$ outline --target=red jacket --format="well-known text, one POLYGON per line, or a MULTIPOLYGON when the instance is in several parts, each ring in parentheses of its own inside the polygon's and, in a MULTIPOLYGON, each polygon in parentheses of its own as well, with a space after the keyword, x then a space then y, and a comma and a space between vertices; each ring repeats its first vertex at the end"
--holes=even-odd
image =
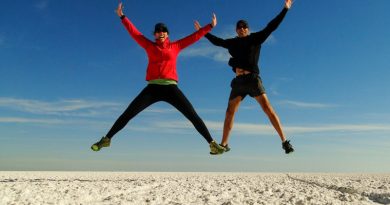
POLYGON ((174 42, 170 42, 168 37, 163 43, 159 42, 154 42, 148 39, 140 32, 137 29, 127 17, 122 19, 123 24, 129 33, 140 46, 145 49, 148 56, 148 64, 146 76, 146 81, 157 79, 170 79, 178 81, 178 77, 176 69, 177 58, 180 51, 185 48, 197 41, 210 31, 212 28, 211 24, 207 25, 190 35, 184 38, 174 42))

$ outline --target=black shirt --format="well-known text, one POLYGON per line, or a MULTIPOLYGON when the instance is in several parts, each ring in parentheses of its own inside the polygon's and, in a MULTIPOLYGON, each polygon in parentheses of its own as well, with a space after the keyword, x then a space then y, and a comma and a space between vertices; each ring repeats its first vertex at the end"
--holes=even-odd
POLYGON ((262 30, 258 32, 252 33, 244 38, 237 37, 229 39, 222 39, 215 36, 209 33, 204 36, 214 45, 226 48, 229 52, 231 56, 229 63, 229 67, 230 65, 235 73, 235 68, 240 68, 249 71, 253 73, 259 74, 259 68, 258 64, 260 53, 261 45, 269 36, 277 28, 284 18, 288 10, 289 9, 284 8, 273 20, 269 22, 267 26, 262 30))

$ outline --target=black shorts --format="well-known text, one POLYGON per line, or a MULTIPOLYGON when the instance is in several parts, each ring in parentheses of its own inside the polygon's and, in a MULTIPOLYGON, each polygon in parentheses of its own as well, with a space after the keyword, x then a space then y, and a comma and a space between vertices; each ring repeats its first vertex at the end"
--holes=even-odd
POLYGON ((245 95, 250 95, 252 97, 260 96, 261 95, 265 93, 266 93, 260 77, 256 74, 245 74, 247 75, 242 75, 238 76, 231 81, 231 87, 232 89, 230 95, 229 100, 231 100, 239 96, 241 96, 243 101, 243 99, 247 96, 245 95))

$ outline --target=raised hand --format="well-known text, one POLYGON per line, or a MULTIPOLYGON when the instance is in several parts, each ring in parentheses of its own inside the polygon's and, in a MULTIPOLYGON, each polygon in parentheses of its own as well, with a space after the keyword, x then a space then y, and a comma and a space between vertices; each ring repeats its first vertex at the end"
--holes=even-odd
POLYGON ((291 0, 285 0, 285 8, 290 9, 293 3, 293 1, 291 0))
POLYGON ((194 26, 197 31, 201 28, 201 26, 197 20, 194 21, 194 26))
POLYGON ((217 19, 215 13, 213 13, 211 25, 213 26, 211 27, 215 27, 217 24, 217 19))
POLYGON ((122 2, 120 2, 117 9, 116 10, 117 15, 120 17, 124 15, 123 10, 124 6, 123 8, 122 2))
MULTIPOLYGON (((213 25, 211 26, 214 27, 217 25, 217 19, 215 13, 213 13, 212 20, 213 21, 209 24, 213 25)), ((196 20, 194 22, 194 26, 196 30, 199 30, 201 27, 200 23, 196 20)))

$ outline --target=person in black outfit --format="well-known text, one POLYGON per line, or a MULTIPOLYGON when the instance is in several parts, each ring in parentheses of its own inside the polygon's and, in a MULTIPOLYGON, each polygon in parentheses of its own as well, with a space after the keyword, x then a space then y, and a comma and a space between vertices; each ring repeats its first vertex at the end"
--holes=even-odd
MULTIPOLYGON (((231 56, 229 63, 236 75, 236 76, 231 83, 231 91, 225 118, 221 145, 225 147, 226 151, 231 150, 228 146, 229 135, 233 126, 234 116, 242 100, 248 95, 254 98, 259 103, 271 122, 271 123, 279 135, 282 142, 282 147, 287 155, 295 150, 285 136, 278 116, 270 104, 261 80, 258 63, 259 59, 261 46, 282 21, 292 5, 292 0, 285 0, 285 4, 283 9, 263 30, 250 34, 248 21, 243 20, 239 20, 236 25, 237 37, 228 39, 222 39, 209 33, 204 36, 213 44, 228 49, 231 56)), ((201 28, 199 22, 195 22, 196 31, 201 28)))

